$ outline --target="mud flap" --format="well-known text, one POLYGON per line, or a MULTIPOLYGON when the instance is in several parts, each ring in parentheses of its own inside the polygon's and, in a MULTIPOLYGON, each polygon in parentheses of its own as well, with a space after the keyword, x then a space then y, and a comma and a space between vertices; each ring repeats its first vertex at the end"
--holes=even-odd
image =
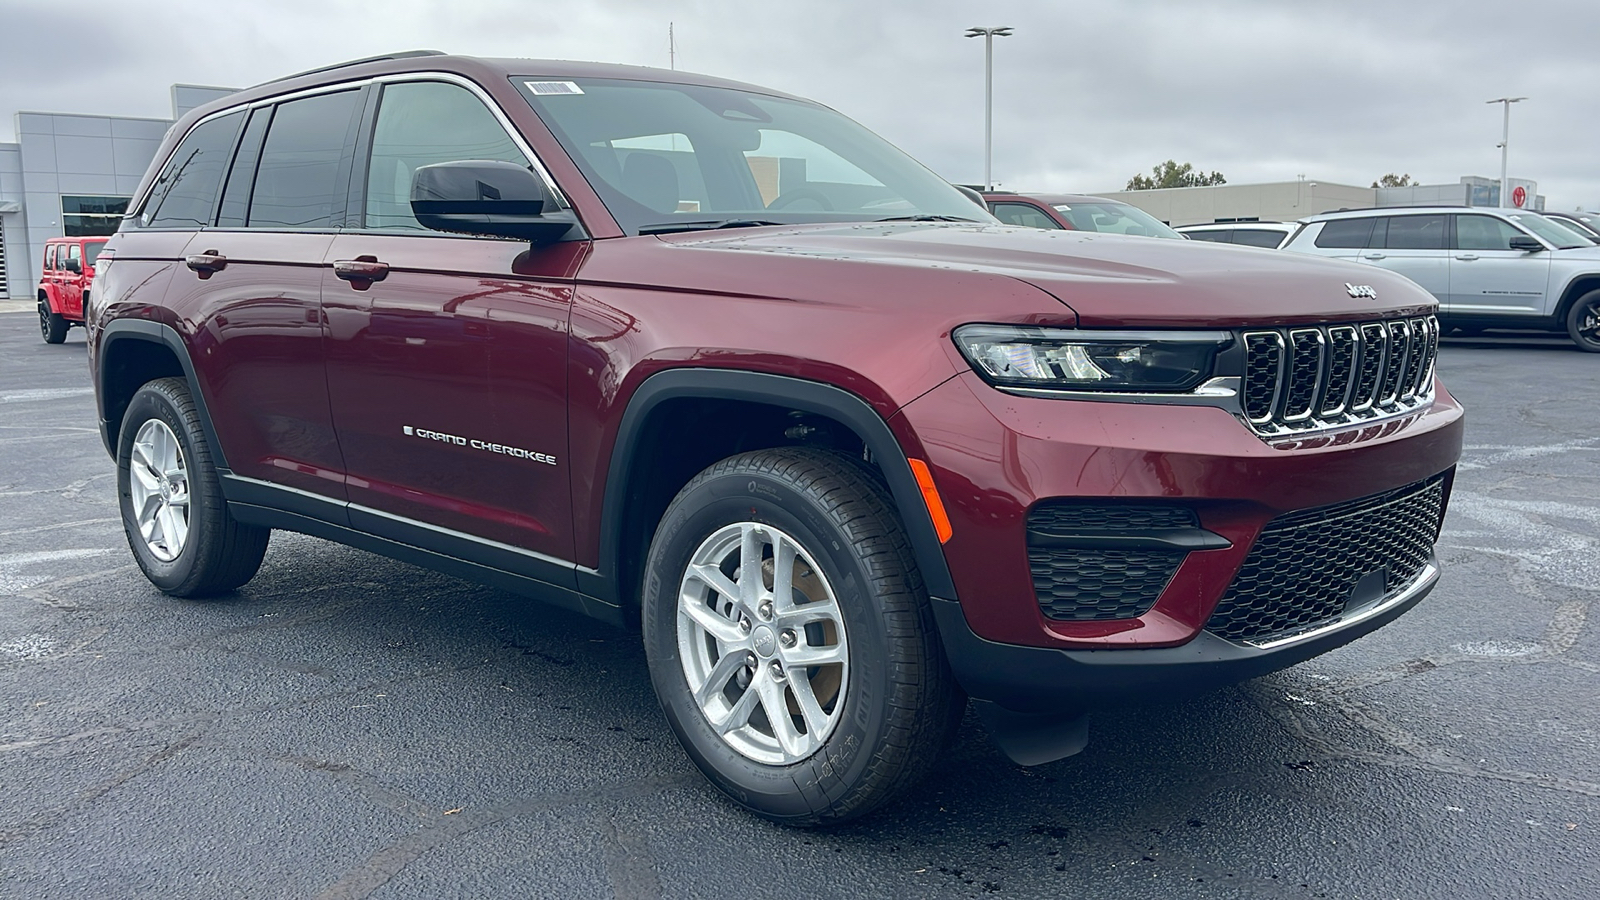
POLYGON ((1081 711, 1040 714, 1018 713, 988 701, 974 700, 973 703, 991 738, 1001 751, 1017 765, 1034 766, 1057 761, 1081 752, 1088 743, 1088 713, 1081 711))

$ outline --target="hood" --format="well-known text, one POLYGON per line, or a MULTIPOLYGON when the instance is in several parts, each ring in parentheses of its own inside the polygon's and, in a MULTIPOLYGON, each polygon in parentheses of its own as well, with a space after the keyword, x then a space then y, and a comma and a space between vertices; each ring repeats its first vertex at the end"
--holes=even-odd
POLYGON ((1437 307, 1433 296, 1402 276, 1374 267, 1308 255, 1222 244, 984 224, 897 222, 688 233, 662 238, 677 249, 744 254, 770 254, 797 260, 830 261, 928 271, 947 270, 1019 281, 1045 291, 1076 312, 1080 325, 1102 327, 1172 325, 1215 327, 1348 320, 1394 314, 1419 315, 1437 307), (1352 285, 1371 288, 1377 299, 1353 297, 1352 285))

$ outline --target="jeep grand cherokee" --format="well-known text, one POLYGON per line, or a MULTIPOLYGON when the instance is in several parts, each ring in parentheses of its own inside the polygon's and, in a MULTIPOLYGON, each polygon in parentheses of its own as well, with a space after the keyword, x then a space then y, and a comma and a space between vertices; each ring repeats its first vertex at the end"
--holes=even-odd
POLYGON ((254 87, 192 112, 172 129, 108 248, 90 312, 90 364, 132 554, 157 588, 182 598, 230 592, 257 572, 272 528, 309 533, 526 594, 612 623, 636 623, 664 714, 692 761, 739 804, 780 822, 844 821, 884 803, 927 771, 972 697, 997 744, 1025 765, 1077 752, 1093 704, 1180 694, 1277 670, 1354 639, 1412 608, 1438 579, 1433 552, 1462 438, 1462 409, 1434 379, 1435 301, 1400 275, 1336 261, 1178 241, 1003 226, 934 174, 832 109, 770 90, 678 72, 593 64, 407 54, 327 68, 254 87))

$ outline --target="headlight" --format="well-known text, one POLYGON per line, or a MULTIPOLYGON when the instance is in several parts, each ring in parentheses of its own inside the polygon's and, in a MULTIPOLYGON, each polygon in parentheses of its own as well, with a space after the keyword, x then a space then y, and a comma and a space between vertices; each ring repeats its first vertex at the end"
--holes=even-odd
POLYGON ((1156 393, 1179 393, 1191 390, 1212 376, 1217 352, 1233 338, 1226 331, 1099 331, 1018 326, 966 325, 954 330, 955 341, 966 358, 985 379, 996 385, 1060 390, 1156 393))

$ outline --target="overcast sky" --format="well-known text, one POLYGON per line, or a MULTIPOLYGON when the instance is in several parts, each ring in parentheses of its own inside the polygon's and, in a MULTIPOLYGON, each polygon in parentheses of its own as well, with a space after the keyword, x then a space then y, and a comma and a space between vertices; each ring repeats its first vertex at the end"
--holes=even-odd
POLYGON ((323 0, 79 2, 0 0, 0 140, 14 140, 14 111, 33 110, 166 117, 172 82, 242 86, 336 61, 402 49, 429 48, 474 55, 595 60, 667 67, 669 22, 675 26, 678 68, 765 85, 821 101, 866 124, 953 181, 983 180, 983 44, 961 36, 968 26, 1013 26, 1016 35, 996 40, 994 178, 1011 189, 1107 191, 1169 157, 1223 173, 1232 184, 1296 179, 1366 185, 1387 172, 1406 173, 1425 183, 1455 182, 1467 173, 1499 178, 1501 111, 1489 98, 1527 95, 1512 111, 1510 175, 1536 180, 1551 209, 1600 208, 1600 3, 1595 0, 1206 0, 786 0, 323 0))

